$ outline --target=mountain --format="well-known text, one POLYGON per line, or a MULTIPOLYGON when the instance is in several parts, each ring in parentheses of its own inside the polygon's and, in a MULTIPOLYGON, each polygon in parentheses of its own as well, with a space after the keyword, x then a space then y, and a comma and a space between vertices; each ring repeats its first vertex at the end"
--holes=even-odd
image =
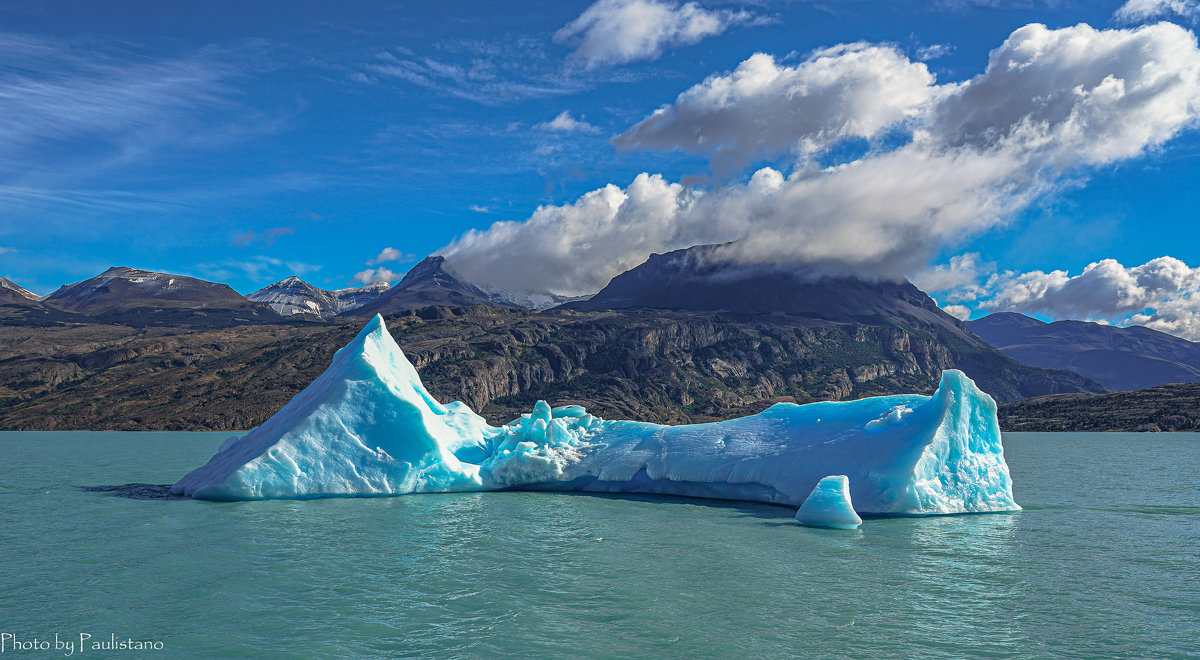
POLYGON ((1200 382, 1200 344, 1140 326, 1122 328, 1089 322, 1070 320, 1047 323, 1021 314, 1004 312, 968 322, 968 326, 987 342, 1016 359, 1032 366, 1070 370, 1096 381, 1113 391, 1145 389, 1163 384, 1200 382))
POLYGON ((515 305, 494 300, 482 289, 464 280, 448 266, 443 256, 429 256, 416 265, 394 286, 374 300, 345 313, 346 316, 369 317, 377 313, 388 315, 436 305, 457 307, 476 305, 510 307, 515 305))
POLYGON ((966 325, 942 311, 932 299, 907 281, 873 280, 824 274, 809 267, 786 264, 741 264, 719 258, 717 246, 700 246, 652 256, 644 264, 618 276, 588 301, 563 305, 563 309, 586 311, 638 309, 661 309, 761 317, 788 316, 811 320, 820 325, 902 329, 911 335, 929 338, 949 351, 944 368, 960 368, 997 400, 1007 401, 1050 393, 1106 391, 1101 385, 1071 373, 1029 367, 1001 353, 972 333, 966 325))
POLYGON ((0 276, 0 302, 16 302, 20 299, 31 301, 39 301, 41 297, 27 290, 8 279, 0 276))
POLYGON ((339 301, 339 313, 343 313, 363 306, 379 298, 391 288, 389 283, 381 281, 358 287, 342 289, 332 291, 339 301))
POLYGON ((136 325, 234 325, 250 323, 278 323, 284 319, 264 304, 251 302, 226 285, 189 277, 123 267, 113 267, 101 274, 77 283, 63 286, 42 300, 46 306, 54 309, 88 315, 94 322, 136 325))
POLYGON ((43 304, 40 297, 7 279, 0 276, 0 326, 23 326, 42 327, 84 322, 89 320, 81 315, 50 308, 43 304))
POLYGON ((742 264, 720 258, 717 253, 719 246, 706 245, 650 256, 647 262, 614 278, 606 287, 586 301, 565 305, 569 309, 586 310, 648 308, 701 311, 718 311, 744 315, 787 314, 833 321, 859 322, 907 319, 921 325, 949 328, 955 335, 965 337, 969 335, 957 320, 942 312, 929 297, 907 281, 873 280, 824 274, 810 267, 790 264, 742 264))
POLYGON ((359 287, 333 291, 317 288, 295 276, 291 276, 279 282, 267 286, 246 296, 251 301, 266 303, 276 312, 284 317, 299 314, 305 314, 328 318, 359 307, 372 301, 387 291, 390 286, 385 282, 378 282, 359 287))
POLYGON ((565 296, 549 293, 517 293, 495 287, 479 286, 480 290, 484 292, 489 301, 500 306, 511 306, 537 310, 544 310, 572 303, 586 301, 591 296, 565 296))
MULTIPOLYGON (((999 402, 1050 393, 1104 391, 1103 386, 1073 373, 1028 367, 990 347, 907 282, 875 282, 782 273, 777 269, 712 271, 691 278, 701 293, 688 291, 682 270, 668 290, 696 307, 739 308, 739 312, 652 307, 582 310, 571 306, 543 311, 495 305, 430 258, 368 308, 395 297, 386 323, 437 399, 463 401, 495 423, 510 422, 542 398, 554 404, 580 403, 602 417, 675 423, 706 422, 759 412, 774 402, 857 399, 882 394, 933 393, 944 370, 958 367, 999 402), (701 295, 710 284, 723 301, 701 295), (758 306, 734 304, 758 296, 758 306), (429 300, 449 301, 429 308, 429 300)), ((336 349, 354 337, 359 324, 296 324, 202 329, 182 333, 167 327, 142 329, 96 324, 78 327, 15 329, 0 346, 0 429, 244 429, 263 422, 323 371, 336 349)), ((678 306, 675 300, 654 297, 652 277, 637 302, 678 306)), ((598 298, 613 306, 616 288, 598 298)))
MULTIPOLYGON (((1041 393, 1101 388, 1077 375, 1025 367, 993 350, 986 354, 916 329, 891 325, 838 322, 782 314, 737 316, 723 313, 645 309, 586 312, 471 306, 446 307, 389 316, 387 325, 438 401, 462 400, 494 423, 511 422, 543 398, 554 405, 580 403, 601 417, 674 423, 703 422, 756 413, 779 401, 851 400, 880 394, 933 393, 943 370, 969 364, 978 385, 988 384, 997 399, 1008 402, 1023 392, 1041 393)), ((179 330, 165 327, 136 328, 96 324, 56 328, 6 328, 0 347, 0 430, 87 429, 233 430, 254 427, 278 410, 326 368, 335 351, 352 339, 361 324, 301 324, 179 330)))
POLYGON ((1054 432, 1068 431, 1079 432, 1121 432, 1138 431, 1155 432, 1200 431, 1200 383, 1176 383, 1140 390, 1091 395, 1085 394, 1061 394, 1031 398, 1001 405, 998 412, 1001 428, 1006 431, 1054 432))

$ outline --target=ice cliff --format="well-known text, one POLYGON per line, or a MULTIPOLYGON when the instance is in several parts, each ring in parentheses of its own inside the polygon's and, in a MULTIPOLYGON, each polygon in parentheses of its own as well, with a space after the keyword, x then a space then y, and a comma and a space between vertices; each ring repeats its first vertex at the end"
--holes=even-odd
POLYGON ((825 475, 846 475, 855 509, 860 513, 914 515, 1016 510, 993 401, 959 371, 946 371, 934 396, 902 395, 804 405, 779 403, 756 415, 710 424, 667 426, 642 422, 601 420, 577 406, 552 408, 540 401, 529 414, 501 427, 493 427, 462 403, 440 404, 426 388, 377 315, 334 359, 330 367, 270 419, 241 438, 228 441, 208 463, 183 477, 171 491, 197 498, 227 500, 361 496, 510 489, 654 493, 764 502, 799 507, 825 475))

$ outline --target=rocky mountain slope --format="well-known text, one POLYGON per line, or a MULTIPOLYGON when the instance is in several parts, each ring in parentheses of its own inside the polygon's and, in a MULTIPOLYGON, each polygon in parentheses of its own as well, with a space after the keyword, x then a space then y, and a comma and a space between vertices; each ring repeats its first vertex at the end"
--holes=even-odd
MULTIPOLYGON (((1028 368, 993 351, 990 356, 956 344, 948 345, 929 333, 896 326, 827 321, 787 315, 747 317, 707 312, 644 310, 538 312, 512 308, 435 306, 388 318, 389 328, 439 400, 463 400, 495 422, 505 422, 528 410, 537 399, 581 403, 601 416, 672 422, 704 421, 752 413, 774 402, 856 398, 896 392, 932 392, 943 368, 960 367, 1000 398, 1098 387, 1073 375, 1028 368)), ((315 378, 358 329, 356 324, 261 326, 188 330, 101 325, 42 328, 6 328, 0 344, 0 429, 240 429, 260 423, 315 378)))
POLYGON ((388 291, 390 287, 386 282, 378 282, 359 287, 336 290, 324 290, 309 284, 294 275, 279 282, 269 285, 246 296, 251 301, 264 303, 277 313, 285 317, 300 314, 310 315, 322 318, 330 318, 370 303, 388 291))
POLYGON ((1101 383, 1110 390, 1138 390, 1169 383, 1200 382, 1200 344, 1140 326, 1118 327, 1071 320, 1048 323, 1017 313, 998 313, 967 323, 971 330, 1003 352, 1024 363, 1033 366, 1070 370, 1101 383))
POLYGON ((1040 432, 1071 431, 1105 432, 1116 431, 1200 431, 1200 383, 1164 385, 1137 391, 1125 391, 1099 395, 1063 394, 1033 398, 1001 405, 999 411, 1001 426, 1005 431, 1036 431, 1040 432))
POLYGON ((0 301, 4 301, 22 299, 32 301, 39 301, 41 297, 22 287, 7 278, 0 276, 0 301))
POLYGON ((483 290, 458 276, 446 263, 443 256, 430 256, 415 265, 396 285, 373 301, 345 313, 349 317, 368 318, 377 313, 386 315, 405 312, 434 305, 461 306, 479 305, 508 307, 514 304, 495 301, 483 290))
POLYGON ((63 286, 42 300, 44 306, 60 311, 86 315, 91 322, 124 324, 138 326, 156 325, 161 326, 192 325, 217 326, 279 322, 284 319, 264 304, 251 302, 226 285, 189 277, 123 267, 113 267, 101 274, 80 282, 63 286))

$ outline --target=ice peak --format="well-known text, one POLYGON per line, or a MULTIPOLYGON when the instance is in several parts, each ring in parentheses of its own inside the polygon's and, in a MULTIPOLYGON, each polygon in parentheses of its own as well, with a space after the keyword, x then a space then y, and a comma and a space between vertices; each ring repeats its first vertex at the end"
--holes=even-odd
POLYGON ((390 337, 390 335, 387 331, 385 322, 381 314, 376 313, 368 322, 360 332, 360 336, 367 334, 381 334, 390 337))

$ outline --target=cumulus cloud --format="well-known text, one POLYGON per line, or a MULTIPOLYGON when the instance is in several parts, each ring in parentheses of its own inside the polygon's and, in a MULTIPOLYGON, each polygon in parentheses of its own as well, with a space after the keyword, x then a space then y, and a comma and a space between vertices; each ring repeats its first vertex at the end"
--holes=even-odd
POLYGON ((1079 275, 1071 276, 1065 271, 1034 271, 1021 274, 1006 273, 995 276, 988 286, 995 292, 993 298, 984 305, 990 309, 1035 312, 1043 312, 1057 318, 1116 318, 1155 307, 1162 303, 1196 292, 1200 287, 1200 269, 1193 269, 1179 259, 1164 256, 1135 267, 1127 268, 1114 259, 1106 259, 1087 265, 1079 275))
POLYGON ((792 151, 806 158, 847 137, 872 138, 903 120, 915 117, 937 92, 933 76, 922 62, 913 62, 893 47, 858 43, 821 50, 795 66, 780 66, 770 54, 754 54, 729 74, 714 76, 680 94, 673 104, 661 108, 614 140, 617 149, 676 149, 712 159, 717 170, 728 171, 764 157, 792 151))
POLYGON ((366 269, 355 274, 352 279, 352 282, 366 284, 377 282, 392 282, 400 279, 401 275, 385 267, 371 269, 366 269))
POLYGON ((366 265, 372 266, 387 263, 410 261, 414 259, 415 255, 402 252, 394 247, 386 247, 379 253, 377 257, 366 262, 366 265))
POLYGON ((954 301, 959 302, 974 301, 986 293, 980 282, 985 276, 995 271, 996 264, 981 262, 979 253, 968 253, 949 258, 949 263, 926 268, 911 276, 910 280, 920 289, 927 292, 948 292, 954 301))
POLYGON ((600 132, 600 128, 581 119, 577 119, 571 115, 569 111, 565 110, 551 120, 534 125, 535 129, 544 131, 566 133, 596 133, 600 132))
POLYGON ((971 315, 971 311, 968 307, 960 305, 951 304, 941 307, 942 310, 954 317, 960 320, 965 321, 969 320, 971 315))
POLYGON ((1054 31, 1040 24, 1019 28, 992 52, 984 72, 962 83, 938 84, 926 68, 891 47, 855 44, 819 51, 795 66, 781 66, 768 56, 756 54, 731 73, 707 79, 615 140, 625 148, 677 149, 709 157, 715 165, 742 164, 775 155, 790 159, 791 167, 762 167, 748 179, 699 190, 644 172, 624 188, 609 184, 565 205, 540 207, 527 220, 498 222, 487 230, 468 232, 442 251, 464 277, 515 291, 538 291, 569 295, 590 294, 650 254, 705 243, 729 243, 725 255, 745 261, 802 261, 891 277, 922 272, 934 252, 1003 223, 1036 200, 1056 191, 1066 178, 1076 180, 1090 168, 1133 157, 1161 145, 1200 118, 1200 54, 1194 34, 1178 26, 1164 23, 1125 30, 1096 30, 1084 24, 1054 31), (876 146, 855 161, 821 168, 813 156, 849 137, 877 140, 899 129, 912 136, 900 146, 876 146))
POLYGON ((1138 22, 1173 15, 1194 20, 1200 17, 1200 3, 1196 0, 1129 0, 1116 11, 1113 18, 1118 21, 1129 22, 1138 22))
POLYGON ((679 45, 690 45, 723 32, 731 26, 761 19, 746 11, 707 10, 692 2, 681 5, 665 0, 598 0, 575 19, 557 31, 554 37, 555 43, 572 43, 577 47, 570 57, 587 68, 622 64, 634 61, 656 59, 668 48, 679 45))
POLYGON ((1088 264, 1077 276, 1061 270, 1018 273, 1008 272, 992 275, 983 286, 989 299, 980 304, 980 308, 992 311, 1014 311, 1044 314, 1052 318, 1079 318, 1145 326, 1192 339, 1200 339, 1200 268, 1193 268, 1177 258, 1163 256, 1136 267, 1126 267, 1112 258, 1088 264))

